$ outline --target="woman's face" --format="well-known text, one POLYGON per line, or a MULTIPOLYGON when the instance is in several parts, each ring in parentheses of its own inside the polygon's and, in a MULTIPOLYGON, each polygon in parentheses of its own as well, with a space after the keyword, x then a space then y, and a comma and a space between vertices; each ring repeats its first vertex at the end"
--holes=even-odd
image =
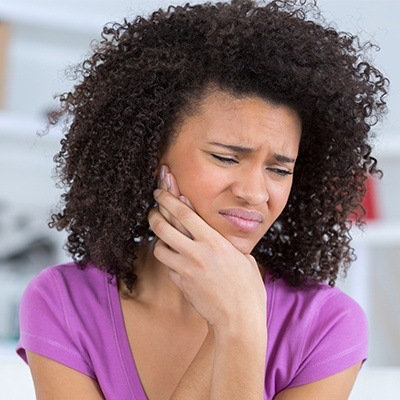
POLYGON ((249 254, 280 214, 285 207, 292 185, 294 165, 298 152, 301 133, 301 121, 296 112, 285 106, 275 106, 257 97, 237 98, 219 91, 210 93, 194 115, 187 117, 177 130, 177 138, 161 158, 160 163, 168 166, 176 178, 182 194, 188 198, 200 216, 244 254, 249 254))

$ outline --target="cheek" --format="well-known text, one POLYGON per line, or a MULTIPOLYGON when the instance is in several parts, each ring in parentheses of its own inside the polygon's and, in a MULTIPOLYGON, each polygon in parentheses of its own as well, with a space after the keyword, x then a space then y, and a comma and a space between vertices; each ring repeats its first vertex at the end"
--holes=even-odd
POLYGON ((203 170, 200 170, 193 174, 185 174, 183 178, 179 181, 181 186, 180 187, 182 193, 190 200, 197 210, 206 210, 212 201, 218 197, 218 195, 222 190, 222 180, 215 174, 207 173, 203 170))
POLYGON ((290 182, 284 185, 280 185, 276 187, 274 187, 274 190, 270 191, 270 206, 272 206, 273 207, 275 212, 280 214, 282 212, 286 205, 290 194, 292 184, 292 180, 290 182))
POLYGON ((177 180, 181 193, 188 197, 192 201, 192 196, 194 202, 196 198, 205 198, 212 195, 215 195, 223 185, 223 176, 214 168, 208 167, 206 163, 202 162, 194 158, 187 162, 171 163, 171 169, 177 180))
POLYGON ((204 219, 208 220, 210 211, 214 203, 219 201, 217 200, 226 187, 226 177, 218 171, 212 168, 207 168, 203 165, 202 167, 192 169, 189 173, 187 169, 177 170, 176 172, 176 176, 181 193, 189 199, 198 214, 204 219))

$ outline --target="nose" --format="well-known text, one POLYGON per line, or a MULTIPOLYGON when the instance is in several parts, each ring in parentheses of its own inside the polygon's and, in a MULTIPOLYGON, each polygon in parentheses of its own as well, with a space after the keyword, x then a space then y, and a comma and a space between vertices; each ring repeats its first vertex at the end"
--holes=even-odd
POLYGON ((238 177, 236 177, 235 182, 231 185, 231 189, 232 193, 235 197, 240 199, 244 201, 249 205, 256 206, 269 201, 269 192, 267 188, 267 184, 265 176, 264 171, 248 171, 243 173, 238 177))

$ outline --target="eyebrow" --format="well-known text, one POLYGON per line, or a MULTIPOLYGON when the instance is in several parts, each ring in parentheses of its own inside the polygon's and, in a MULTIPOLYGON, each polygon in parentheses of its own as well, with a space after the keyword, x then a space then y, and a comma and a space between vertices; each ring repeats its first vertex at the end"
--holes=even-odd
MULTIPOLYGON (((206 142, 209 144, 215 146, 232 151, 232 152, 244 154, 242 153, 250 153, 254 151, 254 149, 252 148, 240 146, 232 145, 225 144, 217 142, 206 142)), ((285 163, 295 163, 295 159, 287 156, 285 155, 274 153, 273 156, 277 161, 285 163)))
POLYGON ((296 160, 290 157, 283 155, 275 153, 273 155, 276 160, 280 162, 286 163, 290 163, 294 164, 296 160))

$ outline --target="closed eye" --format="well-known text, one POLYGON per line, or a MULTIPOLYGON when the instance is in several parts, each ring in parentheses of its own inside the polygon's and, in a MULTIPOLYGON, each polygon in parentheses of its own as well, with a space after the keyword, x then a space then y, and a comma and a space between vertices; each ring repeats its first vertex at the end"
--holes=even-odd
POLYGON ((289 175, 293 175, 293 172, 285 169, 275 168, 267 168, 268 170, 273 172, 275 174, 281 177, 287 176, 289 175))
MULTIPOLYGON (((211 153, 213 154, 210 154, 221 163, 226 164, 237 164, 238 160, 234 158, 211 153)), ((280 177, 284 177, 289 175, 293 175, 293 172, 285 169, 279 168, 268 167, 267 170, 272 172, 276 175, 280 177)))
POLYGON ((234 164, 238 162, 236 159, 229 157, 225 157, 215 154, 211 154, 212 156, 220 162, 226 164, 234 164))

